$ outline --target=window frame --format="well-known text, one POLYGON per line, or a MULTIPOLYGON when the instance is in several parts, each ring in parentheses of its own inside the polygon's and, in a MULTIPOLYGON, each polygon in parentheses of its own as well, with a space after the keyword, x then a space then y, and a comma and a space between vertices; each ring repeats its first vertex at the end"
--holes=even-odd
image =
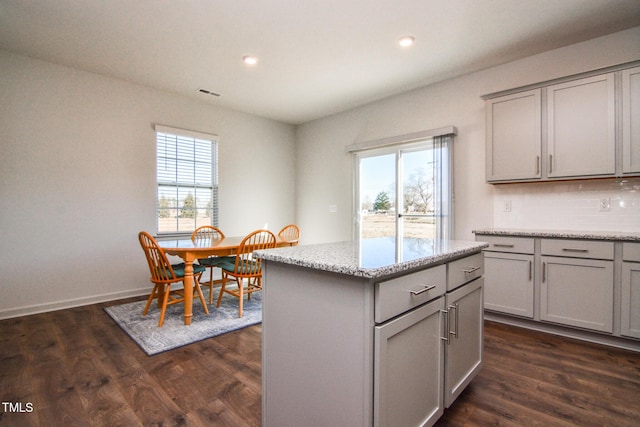
POLYGON ((156 136, 155 141, 155 223, 157 236, 165 237, 176 236, 190 236, 195 229, 202 225, 212 225, 217 227, 219 222, 219 208, 218 157, 219 137, 216 135, 161 125, 156 124, 154 128, 156 136), (184 228, 180 226, 180 216, 176 213, 185 208, 179 196, 183 191, 189 191, 186 196, 193 194, 195 204, 194 208, 193 227, 184 228), (175 150, 173 154, 162 158, 170 160, 168 169, 176 174, 176 178, 172 180, 162 180, 160 169, 162 145, 175 139, 175 150), (161 213, 163 209, 175 210, 176 226, 168 230, 161 226, 161 213), (161 206, 162 193, 168 189, 175 189, 176 197, 173 205, 168 208, 161 206), (210 144, 211 157, 210 161, 197 161, 198 144, 201 148, 203 143, 210 144), (180 146, 186 144, 192 144, 194 151, 182 153, 187 155, 181 156, 178 151, 180 146), (198 203, 198 194, 207 194, 205 207, 198 203), (198 211, 206 210, 204 218, 210 218, 206 221, 198 222, 198 211), (185 170, 194 175, 185 182, 183 174, 185 170), (209 173, 205 170, 203 176, 202 171, 202 164, 210 168, 209 173), (204 176, 211 180, 207 182, 198 182, 204 176), (175 164, 171 170, 171 161, 175 161, 175 164), (184 169, 185 161, 189 168, 184 169))
MULTIPOLYGON (((401 135, 383 139, 358 143, 345 147, 345 151, 353 155, 353 204, 354 208, 353 229, 354 240, 359 240, 361 234, 360 201, 360 159, 387 154, 406 152, 423 149, 425 145, 440 144, 439 150, 444 150, 447 166, 447 170, 440 174, 443 182, 434 192, 438 192, 440 206, 436 208, 441 218, 446 216, 446 224, 440 222, 436 228, 437 239, 452 239, 454 234, 454 194, 453 171, 454 165, 453 158, 454 138, 458 130, 452 126, 417 132, 411 134, 401 135)), ((396 181, 396 205, 400 197, 398 189, 401 184, 397 176, 396 181)), ((396 226, 396 238, 400 231, 396 226)), ((395 161, 398 162, 398 154, 395 161)), ((396 162, 396 172, 398 167, 396 162)))

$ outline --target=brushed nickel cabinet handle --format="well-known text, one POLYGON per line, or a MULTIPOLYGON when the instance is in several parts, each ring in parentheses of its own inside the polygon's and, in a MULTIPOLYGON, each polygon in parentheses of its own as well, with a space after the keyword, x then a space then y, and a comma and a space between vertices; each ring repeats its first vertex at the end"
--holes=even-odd
POLYGON ((513 244, 502 244, 496 243, 492 245, 495 247, 510 248, 514 248, 515 245, 513 244))
POLYGON ((533 280, 532 279, 533 274, 532 270, 533 264, 530 260, 528 263, 529 267, 529 281, 533 280))
POLYGON ((584 249, 568 248, 563 248, 562 251, 565 252, 583 253, 587 253, 589 252, 588 249, 584 249))
POLYGON ((551 174, 553 171, 553 157, 551 153, 549 156, 549 173, 551 174))
POLYGON ((423 293, 427 292, 437 287, 435 286, 437 285, 424 285, 422 289, 416 291, 414 290, 407 290, 413 295, 419 295, 423 293))
POLYGON ((461 270, 466 274, 470 274, 480 269, 482 267, 476 266, 461 270))
POLYGON ((542 282, 545 282, 546 278, 546 263, 543 262, 542 265, 542 282))
POLYGON ((440 310, 440 313, 444 315, 444 320, 445 324, 444 331, 444 336, 439 337, 448 344, 450 343, 449 336, 449 311, 445 310, 440 310))
POLYGON ((453 331, 449 331, 449 334, 455 336, 457 340, 459 334, 459 330, 458 326, 459 318, 459 305, 460 304, 456 303, 448 307, 449 311, 449 312, 454 311, 454 319, 455 323, 453 331))
POLYGON ((540 156, 536 156, 536 175, 539 175, 540 173, 540 156))

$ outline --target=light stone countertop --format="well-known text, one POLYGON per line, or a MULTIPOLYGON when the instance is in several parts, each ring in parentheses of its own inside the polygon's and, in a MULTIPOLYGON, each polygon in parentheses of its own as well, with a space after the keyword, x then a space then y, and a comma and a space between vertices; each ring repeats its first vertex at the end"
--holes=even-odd
POLYGON ((555 230, 518 229, 517 229, 484 228, 472 231, 477 236, 478 240, 482 240, 481 235, 506 236, 516 237, 553 238, 580 239, 597 240, 622 241, 640 242, 640 232, 624 232, 602 231, 555 230))
POLYGON ((396 238, 374 238, 355 241, 286 247, 266 250, 256 251, 255 256, 272 261, 357 277, 377 279, 410 270, 427 267, 439 264, 461 257, 479 252, 489 245, 483 242, 410 238, 403 238, 402 253, 401 259, 396 259, 396 238))

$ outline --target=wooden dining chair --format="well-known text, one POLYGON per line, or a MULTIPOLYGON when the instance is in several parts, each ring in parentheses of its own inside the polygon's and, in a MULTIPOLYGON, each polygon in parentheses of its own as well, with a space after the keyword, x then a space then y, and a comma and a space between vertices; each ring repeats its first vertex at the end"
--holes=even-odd
MULTIPOLYGON (((200 281, 200 285, 208 286, 210 291, 209 304, 212 304, 213 300, 213 285, 222 284, 222 279, 214 280, 214 269, 220 267, 221 262, 233 262, 235 258, 234 256, 224 256, 220 257, 216 256, 209 256, 211 257, 198 259, 199 265, 209 269, 209 281, 200 281)), ((207 225, 198 228, 192 233, 191 238, 193 241, 202 240, 210 241, 211 246, 225 237, 224 233, 216 227, 207 225)))
POLYGON ((298 244, 300 233, 299 227, 294 224, 289 224, 281 229, 277 235, 283 240, 289 242, 291 246, 295 246, 298 244))
POLYGON ((239 317, 243 317, 243 300, 245 293, 250 300, 251 293, 262 290, 262 259, 253 257, 253 251, 276 247, 276 238, 274 234, 267 230, 256 230, 245 237, 240 244, 237 250, 237 255, 234 262, 221 263, 222 273, 222 285, 218 298, 216 307, 220 306, 223 294, 227 293, 236 297, 239 299, 239 317), (237 287, 227 288, 229 277, 236 281, 237 287))
POLYGON ((139 240, 147 260, 151 275, 150 280, 154 286, 143 311, 143 316, 146 315, 153 300, 157 299, 158 305, 161 309, 160 317, 158 327, 162 327, 167 306, 185 301, 184 300, 184 292, 197 292, 206 314, 210 314, 199 284, 199 279, 203 272, 206 271, 205 267, 193 264, 194 276, 194 284, 193 289, 171 289, 172 284, 183 282, 185 271, 185 263, 171 265, 166 255, 162 248, 160 248, 157 242, 149 233, 143 231, 139 233, 139 240))

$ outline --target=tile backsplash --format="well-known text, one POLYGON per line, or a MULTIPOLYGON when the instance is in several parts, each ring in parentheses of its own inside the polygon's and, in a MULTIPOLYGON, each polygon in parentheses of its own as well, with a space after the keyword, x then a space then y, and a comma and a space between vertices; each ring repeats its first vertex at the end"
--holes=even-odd
POLYGON ((614 180, 594 180, 496 185, 494 201, 494 228, 552 229, 565 230, 640 232, 640 177, 614 180))

